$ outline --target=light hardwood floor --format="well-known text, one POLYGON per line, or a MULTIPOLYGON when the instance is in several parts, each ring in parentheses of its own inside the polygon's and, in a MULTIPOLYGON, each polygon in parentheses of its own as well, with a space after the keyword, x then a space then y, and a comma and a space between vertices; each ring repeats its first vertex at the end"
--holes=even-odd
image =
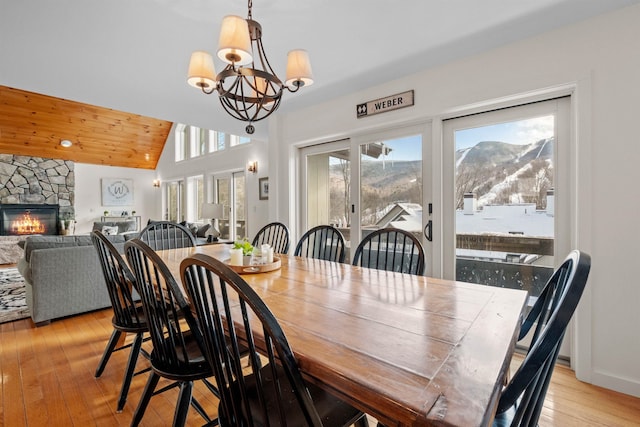
MULTIPOLYGON (((0 324, 0 377, 2 381, 0 392, 0 426, 128 426, 146 380, 146 374, 134 378, 127 403, 122 413, 116 413, 115 407, 128 352, 124 351, 114 354, 101 378, 93 379, 94 372, 112 328, 110 310, 106 309, 53 322, 37 329, 29 319, 0 324)), ((559 365, 555 371, 539 426, 640 426, 640 399, 579 382, 568 368, 559 365)), ((142 426, 170 426, 178 391, 174 389, 153 398, 143 420, 142 426)), ((211 414, 215 415, 217 402, 200 383, 195 386, 195 395, 211 414)), ((189 426, 198 426, 205 423, 195 411, 190 411, 187 422, 189 426)), ((147 363, 142 357, 140 365, 147 363)))

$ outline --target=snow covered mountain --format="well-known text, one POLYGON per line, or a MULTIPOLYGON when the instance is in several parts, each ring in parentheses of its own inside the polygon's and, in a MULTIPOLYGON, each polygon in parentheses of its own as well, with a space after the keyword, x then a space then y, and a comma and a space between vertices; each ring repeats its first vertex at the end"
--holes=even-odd
POLYGON ((546 192, 553 187, 553 153, 554 137, 524 145, 520 145, 497 141, 483 141, 472 147, 456 151, 456 187, 457 207, 462 208, 464 193, 472 192, 476 194, 479 207, 489 204, 528 203, 536 203, 538 209, 544 209, 546 205, 546 192))

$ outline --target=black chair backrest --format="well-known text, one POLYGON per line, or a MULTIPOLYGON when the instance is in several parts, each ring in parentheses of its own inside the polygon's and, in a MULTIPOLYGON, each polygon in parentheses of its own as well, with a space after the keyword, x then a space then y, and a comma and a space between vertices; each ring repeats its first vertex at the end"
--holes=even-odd
POLYGON ((284 254, 288 253, 289 247, 289 231, 285 224, 278 222, 273 222, 266 225, 257 233, 252 242, 253 247, 259 247, 263 244, 268 244, 273 248, 275 253, 279 253, 284 254))
POLYGON ((97 251, 113 310, 114 316, 114 321, 120 328, 139 328, 145 320, 140 318, 140 313, 136 306, 136 300, 137 296, 134 292, 137 288, 135 277, 117 250, 109 240, 99 231, 93 231, 91 234, 92 241, 97 251))
POLYGON ((237 274, 221 262, 202 254, 197 254, 184 260, 181 264, 182 281, 194 310, 197 323, 192 329, 203 335, 201 339, 205 347, 203 352, 212 366, 220 395, 219 414, 220 425, 256 426, 254 418, 265 420, 280 417, 279 425, 288 425, 284 421, 294 412, 301 412, 305 420, 304 425, 323 426, 320 418, 301 375, 298 365, 282 329, 272 313, 255 291, 237 274), (267 351, 260 352, 270 359, 263 369, 256 352, 254 331, 266 345, 267 351), (242 345, 249 346, 250 367, 246 368, 240 361, 242 345), (281 396, 282 389, 292 391, 291 395, 281 396), (266 396, 278 396, 267 400, 266 396))
POLYGON ((418 239, 411 233, 400 229, 392 228, 385 228, 376 230, 364 237, 356 249, 353 261, 353 265, 357 265, 370 268, 419 275, 423 275, 425 267, 425 257, 422 245, 418 239))
POLYGON ((149 224, 139 233, 138 238, 143 241, 154 250, 173 249, 177 248, 192 247, 196 247, 196 240, 194 236, 188 228, 180 224, 169 221, 157 221, 149 224))
POLYGON ((133 239, 125 243, 125 254, 128 262, 136 278, 144 312, 148 323, 150 336, 153 344, 152 361, 154 368, 170 373, 180 373, 189 366, 188 348, 186 339, 190 332, 188 327, 177 319, 191 316, 191 312, 183 309, 188 306, 180 289, 168 268, 151 247, 139 239, 133 239))
POLYGON ((548 281, 522 326, 519 340, 527 335, 531 328, 535 325, 532 341, 526 356, 521 365, 502 392, 498 406, 496 419, 502 423, 502 414, 510 426, 536 426, 543 406, 544 400, 566 328, 579 302, 588 278, 591 262, 589 255, 574 249, 548 281), (507 411, 517 404, 516 411, 507 411))
POLYGON ((294 255, 343 263, 346 255, 344 238, 341 232, 333 226, 327 225, 319 225, 309 230, 301 237, 296 246, 294 255))

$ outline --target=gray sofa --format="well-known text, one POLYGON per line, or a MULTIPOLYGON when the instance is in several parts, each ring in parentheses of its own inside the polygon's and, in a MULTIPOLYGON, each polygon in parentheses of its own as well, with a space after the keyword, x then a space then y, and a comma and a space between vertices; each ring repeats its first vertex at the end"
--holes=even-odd
MULTIPOLYGON (((53 319, 73 315, 111 306, 96 250, 93 246, 89 234, 80 236, 31 236, 26 238, 24 246, 24 256, 18 261, 18 269, 25 279, 26 293, 26 301, 33 322, 38 326, 49 323, 53 319)), ((118 251, 123 252, 125 235, 108 236, 118 251)))

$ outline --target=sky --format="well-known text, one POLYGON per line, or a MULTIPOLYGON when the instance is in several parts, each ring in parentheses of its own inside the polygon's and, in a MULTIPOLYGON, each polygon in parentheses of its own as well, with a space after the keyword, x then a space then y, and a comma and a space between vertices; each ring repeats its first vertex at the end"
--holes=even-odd
POLYGON ((486 141, 497 141, 520 145, 529 144, 554 135, 554 116, 553 115, 543 117, 504 123, 456 131, 455 138, 456 150, 467 148, 475 145, 479 142, 486 141))

